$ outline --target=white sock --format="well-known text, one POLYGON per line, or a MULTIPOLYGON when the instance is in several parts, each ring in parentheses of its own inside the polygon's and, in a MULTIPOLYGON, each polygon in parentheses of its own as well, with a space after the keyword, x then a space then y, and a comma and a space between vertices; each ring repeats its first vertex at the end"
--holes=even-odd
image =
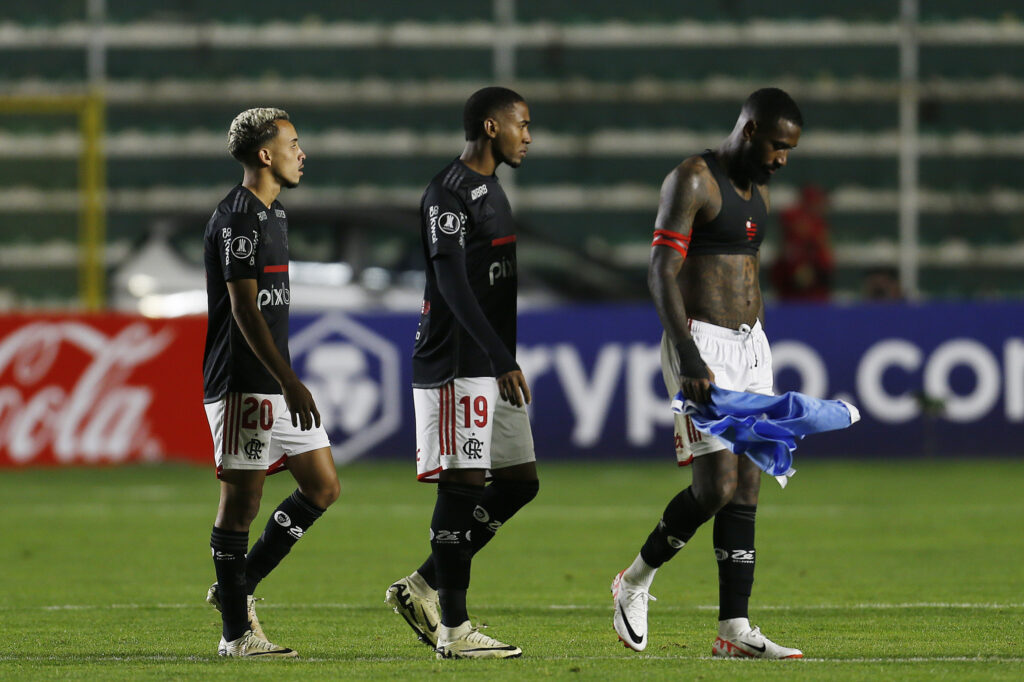
POLYGON ((647 564, 639 553, 630 566, 623 572, 623 579, 627 582, 645 589, 649 590, 658 569, 647 564))
POLYGON ((744 633, 751 629, 748 618, 734 618, 719 621, 719 636, 734 637, 744 633))

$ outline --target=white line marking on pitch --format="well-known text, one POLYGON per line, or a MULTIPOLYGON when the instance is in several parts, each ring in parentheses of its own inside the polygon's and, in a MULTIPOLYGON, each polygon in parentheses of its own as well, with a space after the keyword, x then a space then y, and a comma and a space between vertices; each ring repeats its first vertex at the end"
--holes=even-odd
MULTIPOLYGON (((782 665, 804 665, 817 663, 836 664, 953 663, 1024 663, 1024 657, 1007 658, 992 656, 964 657, 951 656, 916 657, 828 658, 806 658, 778 663, 782 665)), ((184 661, 194 662, 215 661, 216 657, 159 655, 87 655, 76 654, 67 656, 24 656, 12 655, 0 656, 0 662, 129 662, 138 661, 170 663, 184 661)), ((529 656, 522 660, 576 662, 618 660, 623 662, 630 661, 680 661, 694 660, 715 661, 717 665, 759 665, 752 659, 714 659, 709 656, 690 657, 641 654, 628 656, 529 656)), ((418 661, 420 657, 408 656, 372 657, 363 656, 354 658, 302 657, 288 661, 287 666, 305 663, 343 663, 353 661, 378 663, 418 661)), ((424 662, 434 663, 432 656, 424 662)))
MULTIPOLYGON (((754 609, 768 611, 849 610, 943 609, 962 609, 995 610, 1024 608, 1024 603, 966 603, 944 602, 909 602, 903 603, 812 604, 808 605, 756 605, 754 609)), ((81 604, 12 606, 0 606, 0 611, 36 610, 51 611, 166 609, 207 609, 205 605, 197 603, 123 603, 100 605, 81 604)), ((321 609, 354 610, 375 608, 375 604, 335 603, 279 603, 260 603, 260 609, 321 609)), ((538 606, 526 605, 514 608, 523 609, 539 608, 552 610, 607 611, 608 605, 576 604, 554 604, 538 606)), ((718 610, 718 605, 658 605, 658 611, 718 610)), ((483 604, 476 609, 505 610, 509 606, 483 604)))
MULTIPOLYGON (((876 610, 926 608, 943 609, 972 609, 987 610, 1024 608, 1024 603, 964 603, 921 602, 917 603, 871 603, 849 604, 785 605, 752 605, 752 610, 781 611, 828 610, 876 610)), ((719 610, 719 605, 698 605, 690 606, 668 605, 663 606, 659 605, 657 609, 662 611, 681 610, 719 610)), ((568 605, 551 605, 546 607, 555 610, 607 610, 606 606, 566 604, 568 605)))

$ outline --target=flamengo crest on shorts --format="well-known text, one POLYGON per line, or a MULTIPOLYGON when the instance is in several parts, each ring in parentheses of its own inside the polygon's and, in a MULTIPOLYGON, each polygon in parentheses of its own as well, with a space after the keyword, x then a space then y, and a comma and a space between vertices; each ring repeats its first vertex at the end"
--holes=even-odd
POLYGON ((533 439, 526 410, 499 399, 497 383, 493 377, 458 378, 438 388, 413 389, 417 435, 417 479, 433 483, 443 469, 498 469, 534 461, 533 439))
POLYGON ((266 470, 270 475, 287 467, 286 458, 330 446, 329 438, 322 426, 305 431, 293 425, 283 397, 279 394, 228 393, 220 401, 204 404, 214 442, 215 458, 218 474, 223 470, 266 470))

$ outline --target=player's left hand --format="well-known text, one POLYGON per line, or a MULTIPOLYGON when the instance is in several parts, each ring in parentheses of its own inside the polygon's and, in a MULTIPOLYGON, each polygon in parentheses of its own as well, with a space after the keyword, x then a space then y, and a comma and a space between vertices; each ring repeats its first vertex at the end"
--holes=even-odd
POLYGON ((711 399, 711 388, 715 380, 714 373, 707 367, 707 378, 697 378, 682 376, 680 378, 681 391, 686 398, 697 403, 708 403, 711 399))
POLYGON ((513 370, 497 377, 500 397, 513 405, 518 407, 531 402, 531 393, 525 378, 520 370, 513 370))
POLYGON ((309 430, 315 426, 319 427, 321 423, 320 415, 310 392, 297 378, 282 385, 282 390, 288 410, 291 414, 293 426, 305 431, 309 430))

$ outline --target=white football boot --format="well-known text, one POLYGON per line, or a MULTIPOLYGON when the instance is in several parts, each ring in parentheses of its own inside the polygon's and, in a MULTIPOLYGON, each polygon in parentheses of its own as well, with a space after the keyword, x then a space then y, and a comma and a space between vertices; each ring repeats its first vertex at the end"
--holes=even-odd
POLYGON ((222 637, 218 649, 218 655, 226 657, 255 657, 278 658, 293 658, 298 656, 297 652, 289 648, 276 645, 258 636, 251 630, 247 630, 242 636, 229 642, 222 637))
POLYGON ((613 626, 620 640, 628 648, 638 651, 643 651, 648 643, 648 632, 647 623, 648 601, 657 601, 646 589, 623 580, 623 570, 615 577, 611 586, 614 608, 613 626))
POLYGON ((437 591, 431 588, 419 574, 415 573, 394 583, 386 590, 385 603, 393 608, 396 613, 402 616, 416 634, 419 640, 434 649, 438 642, 438 630, 440 623, 440 611, 437 591))
POLYGON ((522 650, 518 647, 503 643, 479 632, 479 628, 472 626, 471 621, 467 620, 455 628, 448 628, 442 624, 439 629, 437 646, 435 650, 438 659, 487 658, 514 658, 522 656, 522 650))
MULTIPOLYGON (((252 595, 247 595, 247 617, 251 631, 258 637, 267 640, 267 638, 260 624, 255 611, 255 602, 258 600, 252 595)), ((216 608, 218 612, 222 612, 218 591, 218 583, 215 582, 209 589, 206 598, 206 602, 216 608)))
POLYGON ((759 627, 751 627, 748 620, 744 618, 738 618, 719 622, 719 635, 714 642, 712 649, 712 656, 718 658, 751 658, 774 659, 794 659, 803 657, 803 653, 798 649, 780 646, 771 641, 761 633, 759 627))

